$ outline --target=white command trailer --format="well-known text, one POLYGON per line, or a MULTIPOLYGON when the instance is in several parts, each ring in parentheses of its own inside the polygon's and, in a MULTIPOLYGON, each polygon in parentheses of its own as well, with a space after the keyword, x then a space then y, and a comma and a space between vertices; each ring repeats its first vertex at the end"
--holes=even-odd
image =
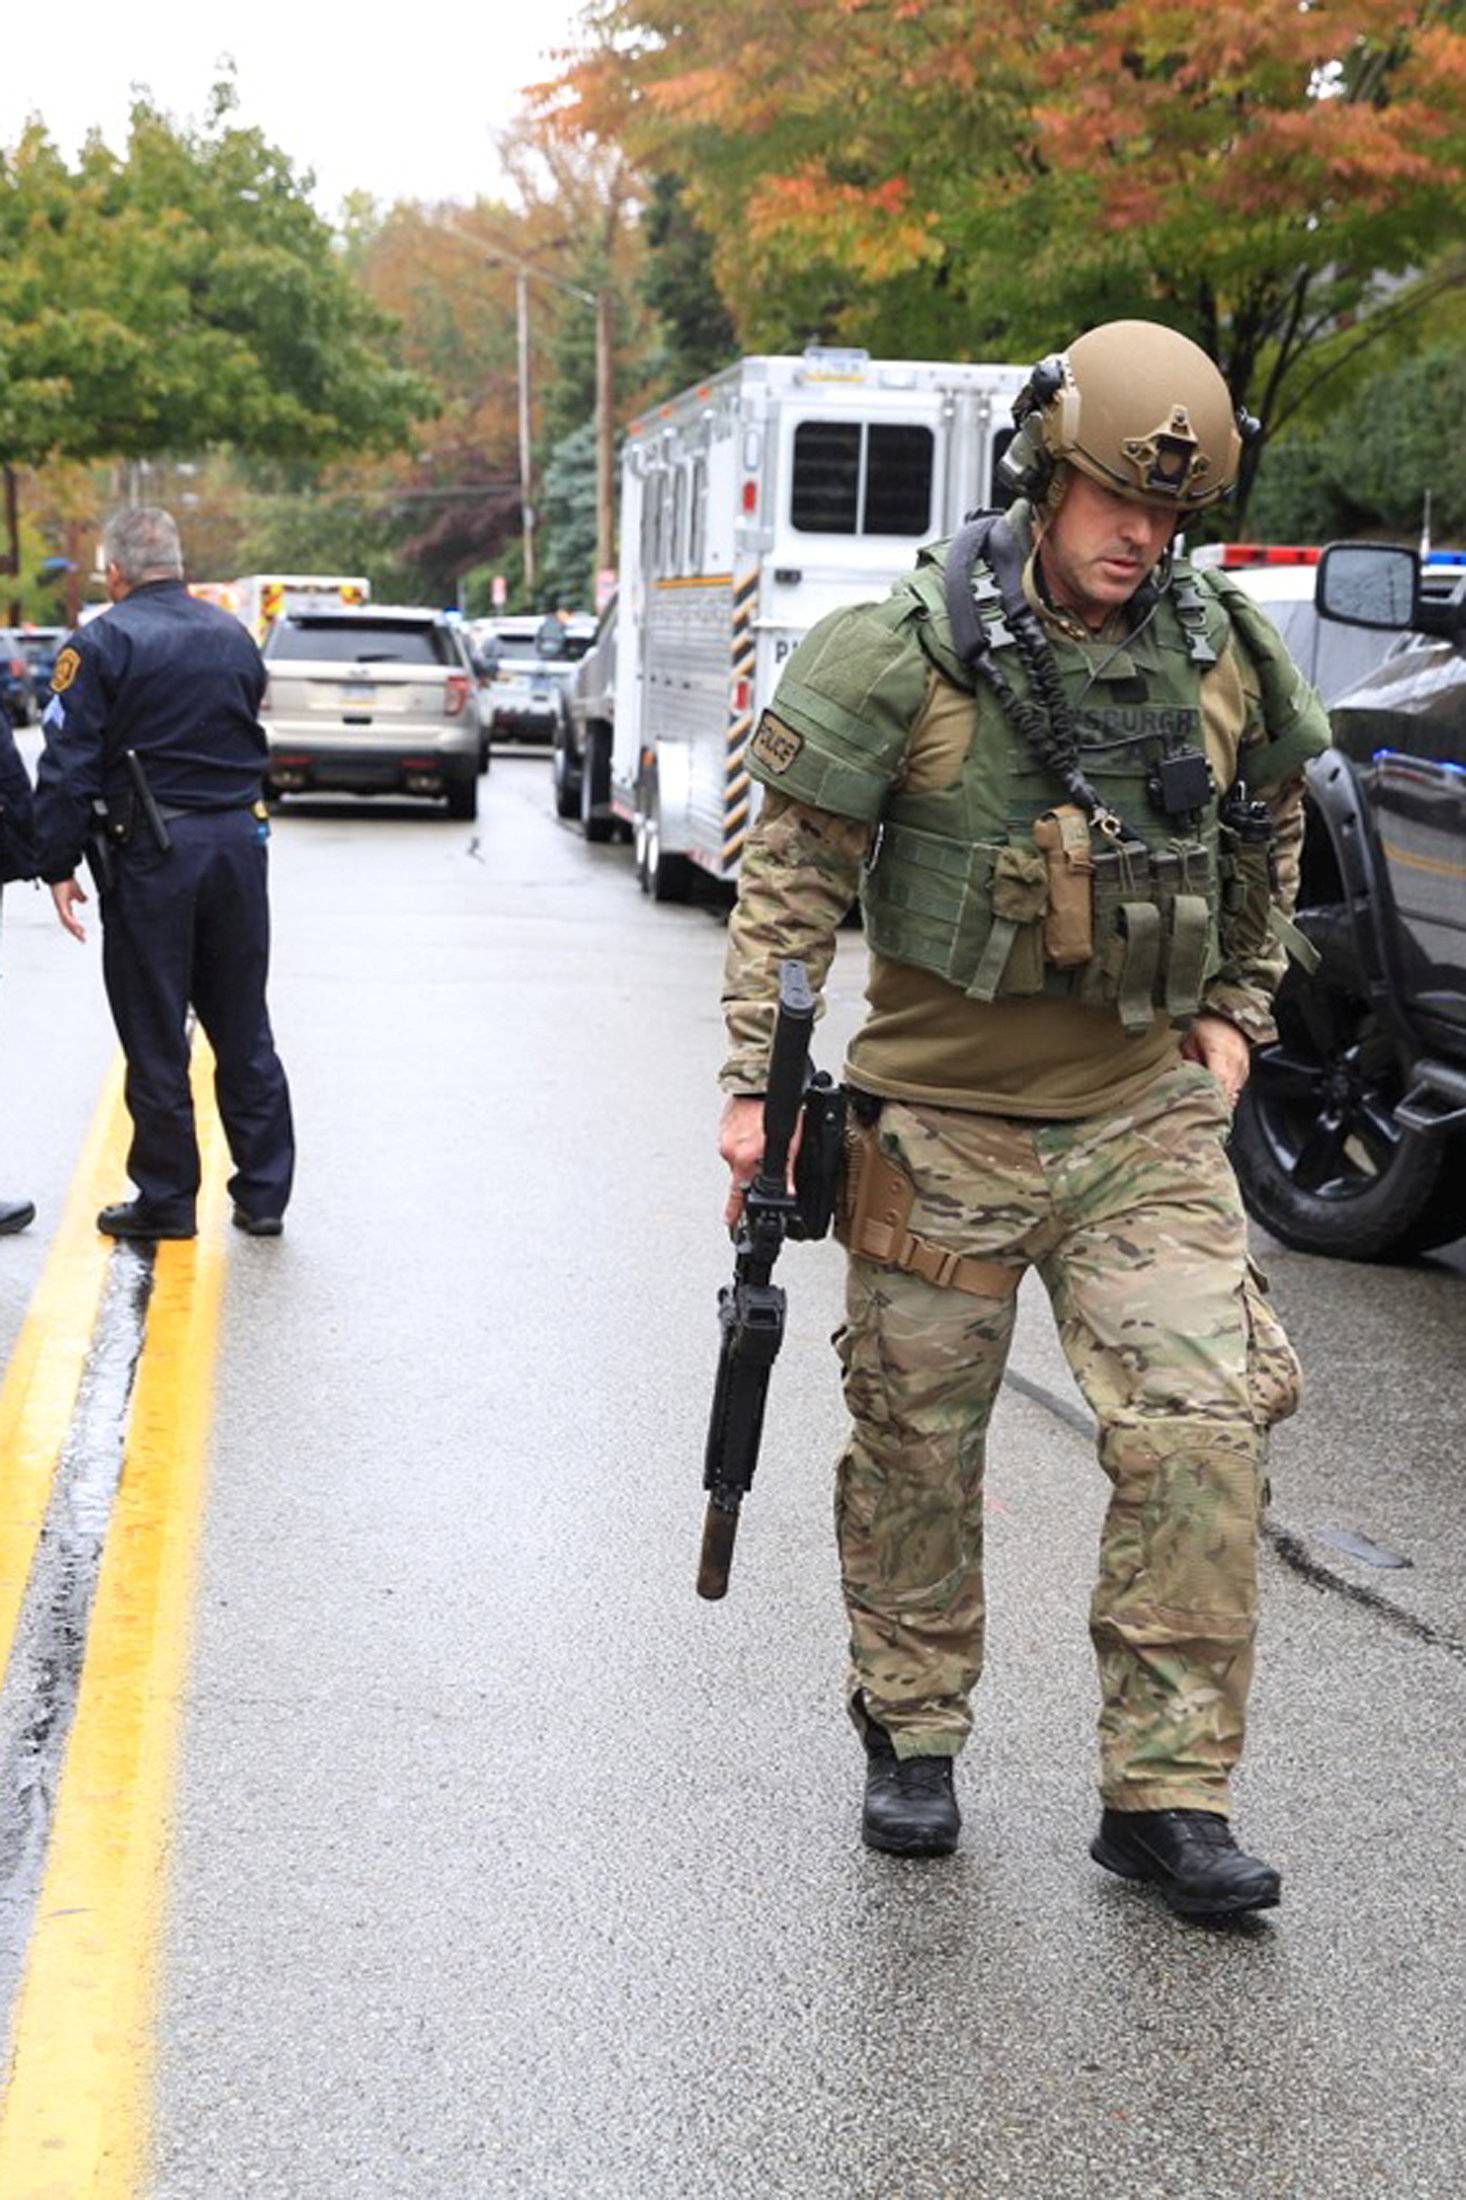
MULTIPOLYGON (((1012 433, 1011 404, 1030 372, 1021 366, 871 360, 862 352, 809 351, 801 357, 749 357, 638 419, 629 429, 623 458, 616 689, 608 788, 612 811, 634 835, 639 882, 659 901, 684 898, 697 867, 719 882, 733 879, 757 801, 744 761, 750 735, 795 644, 816 621, 835 607, 878 598, 913 565, 919 545, 955 531, 968 511, 992 502, 993 468, 1012 433)), ((587 756, 585 768, 604 783, 605 761, 587 756)))

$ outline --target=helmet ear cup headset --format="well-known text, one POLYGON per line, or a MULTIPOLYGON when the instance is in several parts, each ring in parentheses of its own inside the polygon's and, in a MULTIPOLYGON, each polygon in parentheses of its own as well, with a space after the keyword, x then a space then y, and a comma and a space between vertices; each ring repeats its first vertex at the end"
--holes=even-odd
POLYGON ((1063 386, 1068 364, 1064 354, 1053 352, 1037 363, 1012 406, 1016 431, 996 467, 996 479, 1008 497, 1021 496, 1034 505, 1040 504, 1051 483, 1056 465, 1044 432, 1043 413, 1063 386))

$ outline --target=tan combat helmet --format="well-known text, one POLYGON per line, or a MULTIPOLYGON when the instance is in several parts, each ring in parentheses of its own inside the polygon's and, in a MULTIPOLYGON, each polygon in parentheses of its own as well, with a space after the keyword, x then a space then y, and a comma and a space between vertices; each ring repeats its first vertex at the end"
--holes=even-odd
POLYGON ((1058 464, 1070 464, 1109 490, 1186 515, 1218 503, 1235 485, 1247 423, 1235 410, 1224 379, 1213 361, 1190 339, 1163 325, 1141 320, 1107 323, 1080 336, 1066 351, 1039 362, 1013 408, 1018 431, 1001 465, 1006 483, 1035 502, 1042 500, 1058 464))

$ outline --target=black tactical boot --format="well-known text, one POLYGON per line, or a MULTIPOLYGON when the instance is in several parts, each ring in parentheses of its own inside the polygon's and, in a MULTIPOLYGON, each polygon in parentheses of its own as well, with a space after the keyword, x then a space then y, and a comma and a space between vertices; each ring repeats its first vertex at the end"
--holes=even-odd
POLYGON ((1122 1877, 1156 1884, 1173 1913, 1192 1920, 1216 1919, 1278 1905, 1282 1877, 1276 1869, 1238 1849, 1226 1818, 1218 1813, 1180 1809, 1127 1813, 1106 1809, 1090 1851, 1093 1860, 1122 1877))
POLYGON ((97 1229, 102 1233, 115 1238, 134 1240, 190 1240, 197 1234, 193 1222, 160 1213, 141 1200, 115 1203, 104 1208, 97 1216, 97 1229))
POLYGON ((283 1219, 277 1215, 254 1215, 236 1205, 233 1209, 231 1218, 233 1226, 246 1234, 256 1237, 275 1237, 283 1234, 283 1219))
POLYGON ((960 1828, 960 1815, 953 1788, 953 1759, 943 1754, 899 1759, 885 1730, 867 1720, 865 1738, 868 1762, 861 1835, 867 1847, 899 1856, 944 1855, 955 1849, 960 1828))

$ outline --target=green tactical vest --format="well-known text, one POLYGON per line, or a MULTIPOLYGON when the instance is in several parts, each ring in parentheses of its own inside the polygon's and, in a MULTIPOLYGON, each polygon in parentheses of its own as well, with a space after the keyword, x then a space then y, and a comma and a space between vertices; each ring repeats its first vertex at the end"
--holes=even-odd
MULTIPOLYGON (((933 971, 975 999, 1046 992, 1118 1007, 1127 1030, 1147 1031, 1158 1008, 1179 1021, 1196 1014, 1204 986, 1221 966, 1218 800, 1215 787, 1194 822, 1167 819, 1153 803, 1147 784, 1164 757, 1205 746, 1198 678, 1230 637, 1226 613, 1184 580, 1162 596, 1142 629, 1125 644, 1063 642, 1057 652, 1066 696, 1079 719, 1082 770, 1108 809, 1123 819, 1135 837, 1111 841, 1091 826, 1093 956, 1078 968, 1057 969, 1044 956, 1044 938, 1050 898, 1049 867, 1032 838, 1035 821, 1066 800, 1059 782, 1035 759, 985 686, 975 698, 980 720, 955 786, 917 795, 898 789, 888 799, 863 895, 867 935, 874 951, 933 971)), ((1021 658, 1005 631, 996 585, 979 581, 975 592, 996 658, 1017 694, 1029 692, 1021 658)), ((948 630, 944 605, 935 604, 921 636, 941 649, 948 630)))
MULTIPOLYGON (((1060 639, 1055 648, 1066 695, 1080 722, 1082 774, 1130 832, 1116 839, 1066 813, 1066 838, 1088 876, 1089 958, 1056 964, 1053 873, 1033 834, 1068 799, 1059 781, 1034 757, 985 682, 975 682, 954 651, 937 551, 881 605, 822 621, 794 654, 750 761, 757 777, 800 800, 880 823, 861 893, 867 940, 876 953, 932 971, 977 1001, 1043 993, 1116 1008, 1128 1033, 1146 1032, 1158 1010, 1181 1024, 1197 1013, 1207 981, 1235 960, 1261 954, 1275 935, 1267 846, 1239 844, 1218 816, 1224 790, 1214 787, 1183 819, 1165 816, 1151 793, 1153 777, 1164 758, 1205 750, 1199 681, 1239 627, 1261 680, 1268 739, 1256 752, 1263 786, 1296 769, 1325 743, 1327 721, 1274 631, 1241 591, 1211 575, 1203 588, 1181 560, 1150 616, 1122 643, 1060 639), (901 785, 900 756, 928 695, 931 670, 972 695, 979 722, 954 785, 916 793, 901 785)), ((1021 655, 1005 627, 997 585, 979 564, 973 587, 997 663, 1020 698, 1030 693, 1021 655)))

